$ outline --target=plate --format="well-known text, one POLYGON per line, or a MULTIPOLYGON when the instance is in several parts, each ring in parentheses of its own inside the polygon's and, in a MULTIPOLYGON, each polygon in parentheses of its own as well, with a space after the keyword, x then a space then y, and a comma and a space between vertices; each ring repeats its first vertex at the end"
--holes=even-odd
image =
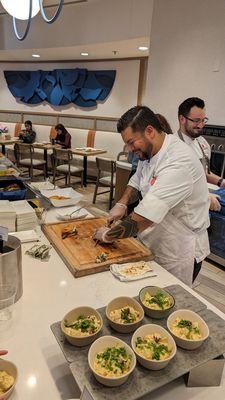
POLYGON ((85 208, 81 208, 78 206, 74 206, 76 207, 70 207, 65 210, 65 209, 57 211, 57 218, 62 221, 67 221, 73 219, 79 218, 83 216, 89 218, 93 216, 93 215, 88 212, 85 208), (71 217, 70 216, 71 213, 73 213, 71 217), (77 209, 77 213, 76 211, 77 209))
POLYGON ((40 237, 35 230, 29 230, 25 231, 22 231, 10 233, 10 235, 17 237, 21 242, 21 243, 25 243, 39 241, 40 239, 40 237))
POLYGON ((64 189, 46 190, 41 190, 41 194, 50 200, 53 206, 56 207, 63 207, 77 204, 83 197, 83 195, 82 195, 71 188, 62 188, 64 189), (54 199, 51 197, 56 196, 65 197, 65 199, 54 199))
POLYGON ((43 181, 41 182, 31 182, 30 185, 32 187, 35 189, 40 190, 49 190, 54 189, 54 185, 51 182, 47 181, 43 181))

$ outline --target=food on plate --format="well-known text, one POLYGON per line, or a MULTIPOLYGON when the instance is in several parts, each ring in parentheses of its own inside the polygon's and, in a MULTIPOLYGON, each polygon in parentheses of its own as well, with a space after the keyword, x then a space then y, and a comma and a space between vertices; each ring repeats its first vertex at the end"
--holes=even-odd
POLYGON ((195 322, 189 321, 191 320, 182 319, 178 317, 175 321, 171 328, 172 332, 177 336, 183 339, 192 340, 197 340, 202 339, 202 335, 199 327, 199 323, 197 321, 195 322))
POLYGON ((15 183, 16 184, 11 184, 5 187, 0 189, 0 191, 10 191, 21 190, 20 186, 19 185, 15 183))
POLYGON ((168 337, 162 335, 158 333, 153 333, 155 334, 150 334, 143 337, 137 337, 136 342, 135 344, 137 353, 147 359, 160 361, 158 360, 165 360, 170 357, 172 351, 172 347, 169 344, 169 342, 168 337))
POLYGON ((171 307, 172 306, 172 302, 171 298, 164 293, 162 291, 158 290, 155 295, 152 295, 148 292, 145 293, 143 301, 142 301, 145 306, 154 310, 165 310, 171 307))
POLYGON ((87 336, 91 335, 95 333, 100 329, 101 323, 99 319, 94 315, 90 315, 86 316, 80 315, 76 320, 72 322, 68 322, 67 320, 64 321, 65 331, 68 335, 73 336, 78 336, 82 337, 83 336, 87 336))
POLYGON ((49 199, 52 200, 67 200, 71 198, 67 196, 53 195, 54 196, 50 196, 49 199))
POLYGON ((13 386, 14 382, 14 377, 9 374, 5 371, 0 371, 0 395, 2 395, 6 392, 13 386))
POLYGON ((6 177, 8 175, 12 175, 16 173, 18 173, 18 171, 16 169, 12 168, 8 168, 5 172, 6 177))
POLYGON ((149 264, 149 263, 144 261, 140 261, 140 262, 131 263, 127 263, 124 267, 120 269, 120 274, 126 276, 126 277, 131 276, 135 276, 144 274, 149 271, 152 271, 152 269, 149 264))
POLYGON ((137 310, 130 306, 126 306, 112 311, 111 311, 109 315, 112 321, 117 322, 115 323, 126 324, 133 323, 139 320, 140 316, 140 314, 137 310))
POLYGON ((108 258, 108 254, 104 252, 101 252, 103 253, 99 253, 101 254, 97 256, 95 260, 96 263, 100 263, 106 261, 108 258))
POLYGON ((106 377, 118 377, 128 373, 131 367, 132 355, 127 352, 125 348, 118 344, 117 346, 107 347, 103 351, 96 354, 94 362, 94 370, 99 374, 106 377))
POLYGON ((74 227, 69 226, 65 226, 62 230, 62 239, 65 239, 72 236, 76 236, 78 233, 77 229, 74 227))

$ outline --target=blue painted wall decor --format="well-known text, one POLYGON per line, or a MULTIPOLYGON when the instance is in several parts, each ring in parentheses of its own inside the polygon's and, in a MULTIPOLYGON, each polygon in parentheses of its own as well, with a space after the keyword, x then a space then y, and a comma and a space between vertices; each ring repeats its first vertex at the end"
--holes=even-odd
POLYGON ((76 68, 77 69, 56 69, 52 71, 45 71, 41 70, 33 71, 4 71, 4 75, 9 89, 13 96, 20 99, 23 102, 27 104, 37 104, 46 101, 55 106, 67 105, 68 104, 73 103, 80 107, 92 107, 97 105, 97 101, 102 101, 106 99, 112 88, 115 80, 116 70, 88 71, 90 70, 76 68))

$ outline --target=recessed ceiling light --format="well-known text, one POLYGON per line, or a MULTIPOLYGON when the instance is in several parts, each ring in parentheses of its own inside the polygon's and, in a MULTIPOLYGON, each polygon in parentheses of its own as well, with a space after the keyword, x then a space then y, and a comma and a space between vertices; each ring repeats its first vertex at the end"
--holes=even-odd
POLYGON ((32 57, 36 58, 40 58, 40 55, 38 54, 32 54, 32 57))
POLYGON ((140 46, 137 48, 141 51, 145 51, 148 50, 148 47, 146 46, 140 46))
POLYGON ((80 55, 83 56, 88 56, 90 54, 87 52, 81 52, 80 55))

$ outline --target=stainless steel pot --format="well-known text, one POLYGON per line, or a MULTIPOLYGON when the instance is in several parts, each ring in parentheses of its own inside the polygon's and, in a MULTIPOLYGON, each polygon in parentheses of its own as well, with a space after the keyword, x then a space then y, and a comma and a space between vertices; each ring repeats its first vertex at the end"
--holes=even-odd
POLYGON ((21 244, 20 240, 15 237, 8 235, 8 241, 4 243, 4 251, 8 251, 0 255, 0 284, 12 285, 17 288, 15 300, 16 301, 21 297, 23 292, 22 273, 22 259, 21 244))

